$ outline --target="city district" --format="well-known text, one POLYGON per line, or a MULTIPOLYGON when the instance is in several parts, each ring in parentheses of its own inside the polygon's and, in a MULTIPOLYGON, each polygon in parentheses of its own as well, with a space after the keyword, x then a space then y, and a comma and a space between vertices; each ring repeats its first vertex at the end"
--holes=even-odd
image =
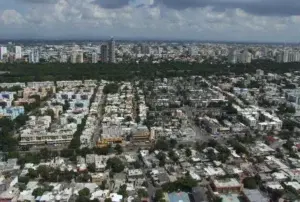
POLYGON ((161 78, 125 81, 89 80, 45 81, 21 83, 0 83, 0 160, 0 201, 38 202, 83 202, 87 201, 122 202, 152 201, 157 202, 243 202, 300 201, 300 72, 295 71, 282 74, 269 73, 259 69, 253 74, 246 73, 241 76, 231 75, 196 76, 161 78))

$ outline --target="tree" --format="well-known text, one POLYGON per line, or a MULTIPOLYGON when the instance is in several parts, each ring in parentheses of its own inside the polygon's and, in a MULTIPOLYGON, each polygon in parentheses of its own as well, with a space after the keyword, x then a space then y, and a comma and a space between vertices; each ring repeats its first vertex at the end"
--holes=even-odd
POLYGON ((192 154, 191 150, 188 148, 186 148, 185 153, 187 157, 190 157, 192 154))
POLYGON ((35 170, 31 168, 29 168, 28 171, 27 176, 31 178, 32 179, 34 179, 38 177, 38 172, 35 170))
POLYGON ((128 196, 128 194, 126 188, 127 190, 127 185, 125 184, 121 186, 120 187, 120 188, 118 192, 118 194, 123 196, 123 198, 129 197, 128 196))
POLYGON ((88 171, 93 173, 97 171, 96 170, 95 164, 89 164, 87 165, 88 171))
POLYGON ((148 197, 148 192, 144 189, 138 189, 137 193, 138 193, 139 198, 143 198, 148 197))
POLYGON ((49 159, 51 155, 50 151, 46 148, 42 148, 40 151, 40 153, 41 157, 47 161, 49 159))
POLYGON ((108 159, 107 164, 107 168, 111 169, 113 171, 111 172, 118 173, 119 173, 123 171, 125 167, 123 163, 119 158, 115 157, 108 159))
POLYGON ((168 144, 168 142, 162 139, 158 139, 155 144, 154 149, 158 150, 162 150, 167 151, 169 147, 168 144))
POLYGON ((47 109, 45 113, 45 115, 50 116, 52 120, 54 119, 55 115, 54 111, 51 109, 47 109))
POLYGON ((157 155, 157 159, 161 161, 163 161, 167 158, 166 157, 165 153, 161 152, 160 151, 157 155))
POLYGON ((164 193, 162 189, 157 189, 159 190, 156 190, 155 194, 154 201, 159 201, 164 198, 164 193))
POLYGON ((88 197, 90 194, 90 190, 88 188, 84 188, 78 192, 79 196, 81 196, 88 197))
POLYGON ((106 188, 106 184, 107 182, 108 181, 104 180, 100 183, 102 184, 98 187, 102 190, 104 190, 106 188))
POLYGON ((140 169, 142 166, 140 162, 139 161, 135 161, 133 164, 134 168, 136 169, 140 169))
POLYGON ((18 178, 18 182, 21 183, 27 184, 29 182, 30 178, 27 176, 23 176, 18 178))
POLYGON ((70 108, 70 104, 68 100, 65 100, 65 102, 63 106, 63 111, 66 111, 70 108))
POLYGON ((45 191, 43 188, 39 187, 35 189, 34 189, 32 193, 33 197, 34 195, 36 199, 37 196, 42 196, 45 191))
POLYGON ((177 140, 175 139, 170 139, 170 146, 171 148, 175 148, 177 144, 177 140))
POLYGON ((109 83, 111 84, 107 84, 103 89, 103 93, 106 94, 113 94, 117 93, 119 88, 118 84, 114 83, 109 83))
POLYGON ((106 202, 112 202, 112 199, 111 198, 107 198, 103 201, 106 202))
POLYGON ((243 182, 245 188, 250 189, 255 189, 257 188, 257 184, 255 178, 251 177, 248 177, 244 179, 243 182))
POLYGON ((118 153, 116 154, 122 154, 123 150, 122 146, 119 144, 117 144, 114 149, 116 149, 114 150, 118 153))
POLYGON ((130 116, 126 116, 124 120, 125 122, 129 122, 132 121, 132 117, 130 116))
POLYGON ((14 120, 16 128, 19 128, 25 125, 27 123, 25 122, 29 120, 29 116, 25 114, 21 114, 23 115, 20 115, 14 120))

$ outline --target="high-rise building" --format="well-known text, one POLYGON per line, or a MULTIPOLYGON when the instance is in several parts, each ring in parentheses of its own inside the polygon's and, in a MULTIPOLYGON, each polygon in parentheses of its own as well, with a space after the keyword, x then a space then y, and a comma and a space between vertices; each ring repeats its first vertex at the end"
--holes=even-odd
POLYGON ((107 63, 108 61, 108 45, 106 44, 102 44, 101 47, 101 62, 107 63))
POLYGON ((252 54, 247 50, 244 50, 242 54, 240 56, 239 61, 242 63, 251 63, 252 58, 252 54))
POLYGON ((60 63, 67 63, 68 61, 68 56, 66 54, 62 53, 60 55, 60 63))
POLYGON ((228 59, 229 63, 236 64, 237 62, 237 51, 233 49, 232 49, 229 54, 228 57, 228 59))
POLYGON ((22 57, 22 47, 20 46, 16 46, 14 47, 15 59, 21 59, 22 57))
POLYGON ((298 52, 293 53, 295 54, 294 58, 295 56, 295 62, 299 62, 300 60, 300 53, 298 52))
POLYGON ((289 52, 288 55, 288 62, 294 62, 295 61, 295 57, 294 52, 289 52))
POLYGON ((150 54, 150 49, 149 45, 145 44, 142 44, 141 47, 141 53, 144 54, 150 54))
POLYGON ((116 62, 115 57, 115 43, 114 38, 110 38, 112 39, 109 41, 109 61, 110 63, 114 63, 116 62))
POLYGON ((35 49, 31 51, 29 55, 29 63, 39 63, 40 61, 40 59, 39 50, 35 49))
POLYGON ((287 63, 288 62, 288 58, 289 52, 286 50, 284 50, 282 54, 283 54, 282 61, 282 62, 287 63))
POLYGON ((190 47, 188 49, 188 55, 191 56, 197 56, 198 54, 198 48, 194 46, 190 47))
POLYGON ((3 60, 4 58, 4 54, 5 56, 8 52, 7 51, 7 47, 5 47, 1 46, 0 49, 0 60, 3 60))
POLYGON ((83 52, 81 51, 77 53, 76 62, 79 63, 83 63, 84 61, 83 56, 83 52))
POLYGON ((98 54, 95 52, 93 52, 91 56, 92 63, 97 63, 98 61, 98 54))
POLYGON ((71 64, 72 63, 76 63, 77 61, 77 52, 76 51, 72 51, 70 59, 71 64))

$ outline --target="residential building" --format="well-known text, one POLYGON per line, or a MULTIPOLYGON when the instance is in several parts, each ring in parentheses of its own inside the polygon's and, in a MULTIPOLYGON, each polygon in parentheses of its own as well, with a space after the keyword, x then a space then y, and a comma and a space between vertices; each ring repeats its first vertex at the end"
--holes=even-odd
POLYGON ((106 44, 102 44, 101 47, 101 62, 107 63, 109 61, 108 56, 108 45, 106 44))
POLYGON ((112 39, 109 41, 109 61, 110 63, 114 63, 116 62, 115 55, 115 42, 114 38, 110 38, 112 39))
POLYGON ((22 57, 22 47, 20 46, 15 46, 15 59, 21 59, 22 57))

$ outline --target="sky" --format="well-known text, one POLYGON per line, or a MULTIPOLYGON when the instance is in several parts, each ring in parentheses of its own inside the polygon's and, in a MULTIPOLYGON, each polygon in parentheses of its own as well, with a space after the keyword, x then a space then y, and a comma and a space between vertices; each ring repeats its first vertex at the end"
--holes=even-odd
POLYGON ((0 39, 103 39, 112 36, 116 38, 140 39, 199 40, 230 41, 284 42, 300 42, 300 0, 294 0, 0 0, 0 39))

